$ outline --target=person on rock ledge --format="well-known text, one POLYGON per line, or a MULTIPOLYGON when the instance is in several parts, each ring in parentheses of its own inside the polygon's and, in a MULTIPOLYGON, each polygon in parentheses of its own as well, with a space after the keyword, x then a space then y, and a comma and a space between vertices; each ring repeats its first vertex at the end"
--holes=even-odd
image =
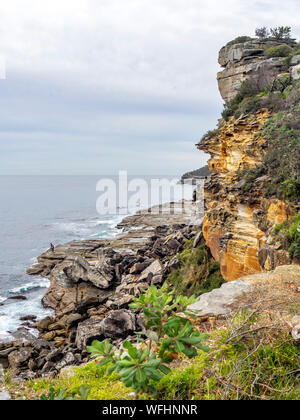
POLYGON ((55 246, 52 244, 54 243, 50 243, 50 247, 52 251, 53 253, 55 249, 55 246))

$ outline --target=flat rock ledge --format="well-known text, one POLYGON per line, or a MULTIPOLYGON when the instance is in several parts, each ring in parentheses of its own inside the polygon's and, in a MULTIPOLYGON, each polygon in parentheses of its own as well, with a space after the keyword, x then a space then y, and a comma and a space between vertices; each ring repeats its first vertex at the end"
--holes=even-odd
POLYGON ((215 289, 212 291, 201 295, 199 301, 189 306, 188 310, 189 309, 197 312, 199 316, 210 316, 225 315, 231 313, 231 305, 241 296, 245 293, 249 292, 253 289, 252 285, 243 280, 237 280, 229 283, 225 283, 219 289, 215 289))
MULTIPOLYGON (((266 289, 270 289, 284 284, 289 285, 293 284, 295 288, 300 288, 300 265, 286 265, 277 267, 274 271, 266 272, 242 277, 239 279, 223 284, 220 288, 204 294, 200 296, 199 300, 194 304, 189 306, 189 310, 197 311, 197 315, 200 317, 205 316, 216 316, 229 315, 238 305, 243 306, 241 299, 245 294, 250 293, 260 286, 266 289)), ((297 328, 299 328, 299 338, 300 336, 300 318, 299 321, 299 325, 294 326, 294 334, 298 337, 297 332, 297 328)))

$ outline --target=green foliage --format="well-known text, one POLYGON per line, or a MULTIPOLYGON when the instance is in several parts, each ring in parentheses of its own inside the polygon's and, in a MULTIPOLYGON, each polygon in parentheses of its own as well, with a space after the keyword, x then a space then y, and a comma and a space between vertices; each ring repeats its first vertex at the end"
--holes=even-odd
POLYGON ((295 111, 288 114, 281 112, 277 113, 274 117, 269 119, 264 125, 260 134, 266 141, 266 153, 263 160, 263 163, 254 169, 248 169, 239 174, 240 179, 244 178, 247 182, 242 189, 245 192, 250 191, 253 186, 256 179, 261 176, 266 175, 270 178, 265 187, 265 197, 277 197, 281 199, 292 201, 298 201, 300 196, 300 111, 295 111))
MULTIPOLYGON (((85 399, 92 400, 123 400, 130 399, 128 389, 119 381, 119 377, 115 374, 108 376, 105 374, 108 366, 98 366, 93 362, 83 366, 73 368, 65 375, 61 375, 53 379, 43 378, 27 382, 28 388, 36 393, 40 399, 43 394, 47 396, 49 388, 54 388, 54 395, 57 396, 62 392, 64 399, 79 400, 85 399)), ((26 395, 26 399, 31 399, 30 396, 26 395)))
MULTIPOLYGON (((157 392, 156 398, 162 400, 253 400, 257 399, 268 400, 300 400, 299 367, 300 350, 296 343, 291 340, 290 334, 272 326, 276 320, 273 313, 271 328, 263 328, 266 324, 266 316, 246 309, 237 313, 222 326, 211 332, 210 337, 210 352, 200 352, 198 356, 190 360, 184 357, 176 361, 176 365, 172 364, 172 369, 158 381, 150 379, 149 386, 155 387, 157 392)), ((32 396, 33 391, 38 395, 44 394, 48 396, 49 386, 54 388, 52 395, 57 396, 62 390, 65 398, 78 399, 79 391, 82 384, 91 389, 88 395, 88 400, 126 400, 134 398, 129 394, 130 390, 119 381, 119 374, 105 375, 106 366, 99 367, 96 363, 92 362, 87 365, 71 369, 69 373, 54 379, 40 379, 26 382, 23 386, 23 391, 32 396)), ((300 304, 296 302, 290 307, 292 315, 299 313, 300 304)), ((144 398, 153 398, 146 394, 142 394, 144 398)))
POLYGON ((156 389, 153 385, 170 372, 169 363, 181 353, 190 358, 197 356, 198 350, 209 351, 201 342, 208 337, 196 331, 187 316, 192 317, 193 313, 185 309, 196 300, 194 296, 190 297, 180 296, 175 297, 175 290, 169 291, 165 285, 159 291, 155 286, 151 286, 148 290, 139 296, 130 307, 136 310, 142 310, 144 315, 146 331, 136 335, 145 335, 148 339, 148 345, 142 345, 138 348, 128 341, 124 343, 119 353, 115 352, 108 339, 103 342, 94 341, 91 346, 87 347, 87 351, 94 357, 102 356, 99 366, 111 364, 107 374, 116 373, 125 386, 133 389, 138 396, 144 393, 156 394, 156 389), (177 315, 181 311, 185 317, 177 315))
POLYGON ((281 224, 275 225, 274 232, 284 247, 289 250, 291 260, 300 261, 300 211, 297 215, 281 224))
POLYGON ((206 141, 211 139, 212 138, 216 136, 220 133, 220 129, 213 129, 215 130, 210 130, 205 133, 202 137, 200 141, 200 142, 206 140, 206 141))
POLYGON ((189 296, 193 294, 197 295, 208 292, 216 288, 218 288, 225 282, 220 272, 220 266, 212 257, 209 248, 203 244, 193 250, 193 245, 194 239, 186 242, 184 249, 178 256, 178 259, 180 264, 180 268, 171 273, 168 278, 167 281, 171 286, 175 288, 176 292, 189 296))
POLYGON ((242 84, 237 94, 229 103, 225 105, 225 109, 222 113, 222 117, 226 120, 228 120, 230 116, 235 116, 236 118, 241 115, 244 108, 244 113, 249 107, 249 112, 253 112, 258 109, 259 109, 260 105, 260 97, 254 97, 259 93, 259 89, 255 86, 248 80, 245 80, 242 84))
MULTIPOLYGON (((48 394, 43 394, 38 398, 35 399, 38 400, 72 400, 75 398, 71 397, 67 397, 66 394, 66 389, 63 389, 56 391, 54 387, 51 387, 48 394)), ((90 388, 87 388, 84 384, 79 387, 77 398, 75 399, 83 400, 87 400, 90 392, 90 388)))
POLYGON ((56 393, 54 388, 52 387, 51 387, 48 394, 42 394, 38 400, 72 400, 72 398, 67 398, 65 395, 66 390, 64 389, 62 390, 58 393, 56 393))
POLYGON ((283 44, 278 46, 274 46, 268 47, 265 51, 265 55, 268 57, 287 57, 291 54, 293 50, 290 46, 286 44, 283 44))
POLYGON ((243 43, 249 41, 253 40, 252 39, 251 37, 247 36, 239 36, 237 37, 233 40, 227 43, 226 46, 231 46, 236 44, 243 43))
POLYGON ((287 26, 279 26, 277 27, 271 28, 270 30, 272 37, 273 37, 278 40, 286 39, 290 39, 291 35, 291 27, 287 26))
POLYGON ((255 31, 255 36, 259 37, 262 40, 266 39, 267 37, 268 39, 269 34, 269 30, 265 27, 260 27, 262 28, 257 28, 255 31))
POLYGON ((184 363, 164 378, 157 386, 159 399, 229 400, 253 400, 257 399, 270 400, 298 400, 300 396, 300 386, 298 378, 300 350, 291 340, 287 333, 271 334, 271 341, 266 336, 266 331, 257 329, 257 324, 260 320, 260 316, 243 311, 237 313, 225 329, 217 330, 212 334, 211 338, 214 342, 214 346, 208 354, 201 353, 189 366, 184 363))

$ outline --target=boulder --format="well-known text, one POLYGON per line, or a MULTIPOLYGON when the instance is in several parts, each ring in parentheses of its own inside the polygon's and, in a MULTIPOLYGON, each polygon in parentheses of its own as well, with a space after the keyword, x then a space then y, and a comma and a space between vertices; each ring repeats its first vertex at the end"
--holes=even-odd
POLYGON ((92 340, 101 340, 103 338, 102 319, 93 319, 91 318, 79 323, 77 329, 75 343, 78 349, 82 350, 86 350, 87 345, 91 344, 92 340))
POLYGON ((199 300, 195 303, 189 306, 188 309, 193 311, 197 311, 197 315, 200 317, 205 316, 210 316, 225 315, 230 313, 231 309, 230 305, 234 303, 236 299, 244 294, 244 293, 249 292, 253 289, 251 285, 246 282, 242 280, 236 280, 228 283, 223 284, 220 289, 215 289, 212 291, 201 295, 199 300))
POLYGON ((112 312, 109 316, 104 319, 101 324, 101 329, 104 336, 111 339, 125 338, 134 332, 136 328, 136 323, 135 314, 126 309, 117 310, 112 312))
POLYGON ((33 353, 33 349, 30 347, 24 347, 9 354, 8 359, 10 367, 15 368, 21 368, 25 366, 31 357, 33 353))
POLYGON ((48 329, 49 325, 54 322, 55 318, 51 317, 47 317, 37 322, 37 329, 41 332, 42 332, 48 329))
POLYGON ((114 270, 106 262, 102 260, 97 264, 95 268, 90 266, 87 260, 80 256, 78 256, 71 265, 64 268, 64 272, 69 280, 75 283, 82 281, 88 281, 92 283, 96 287, 102 289, 107 289, 110 285, 110 284, 114 279, 114 270))
POLYGON ((300 64, 298 64, 294 66, 291 69, 291 76, 293 80, 299 80, 300 78, 300 64))
POLYGON ((139 282, 153 283, 160 282, 162 281, 162 277, 163 269, 161 262, 159 260, 155 260, 153 263, 142 272, 138 279, 139 282))
POLYGON ((72 352, 68 352, 63 358, 62 360, 55 365, 55 369, 59 371, 67 366, 69 366, 75 363, 76 361, 76 359, 73 353, 72 352))
POLYGON ((296 55, 292 57, 290 61, 290 63, 292 66, 296 65, 300 63, 300 55, 296 55))

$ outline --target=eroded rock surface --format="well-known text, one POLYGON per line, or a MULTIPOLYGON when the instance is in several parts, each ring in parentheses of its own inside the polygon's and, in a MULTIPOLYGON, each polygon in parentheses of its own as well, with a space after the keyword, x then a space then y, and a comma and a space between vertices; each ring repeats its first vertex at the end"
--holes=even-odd
MULTIPOLYGON (((264 53, 266 46, 279 46, 283 41, 269 40, 266 42, 255 39, 244 43, 229 45, 222 48, 219 53, 219 63, 224 69, 217 75, 219 89, 224 102, 228 102, 235 97, 243 81, 250 79, 254 82, 262 83, 264 81, 270 80, 283 71, 284 71, 284 63, 282 57, 266 57, 264 53)), ((289 41, 284 42, 289 42, 294 45, 293 40, 289 41)), ((295 59, 293 65, 298 64, 295 59)), ((296 71, 293 71, 297 77, 296 71)))

